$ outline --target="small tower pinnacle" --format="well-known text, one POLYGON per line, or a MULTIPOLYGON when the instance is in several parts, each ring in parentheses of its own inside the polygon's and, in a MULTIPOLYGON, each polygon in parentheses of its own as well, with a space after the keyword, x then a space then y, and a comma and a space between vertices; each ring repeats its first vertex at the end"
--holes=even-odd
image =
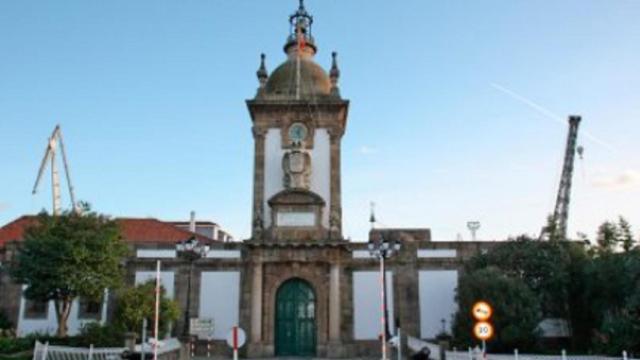
POLYGON ((265 85, 268 79, 268 73, 265 64, 265 60, 266 56, 263 52, 260 56, 261 60, 260 62, 260 66, 256 73, 258 79, 260 83, 260 88, 264 88, 265 85))
POLYGON ((333 51, 335 52, 332 52, 332 64, 329 75, 330 75, 331 85, 332 85, 331 90, 334 93, 338 93, 338 82, 340 75, 340 71, 337 64, 337 52, 333 51))

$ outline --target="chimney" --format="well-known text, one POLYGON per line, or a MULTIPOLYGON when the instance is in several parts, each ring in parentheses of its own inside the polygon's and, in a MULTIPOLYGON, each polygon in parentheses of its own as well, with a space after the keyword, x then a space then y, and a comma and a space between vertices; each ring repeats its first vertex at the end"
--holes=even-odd
POLYGON ((196 224, 195 211, 191 211, 190 214, 190 220, 189 227, 189 231, 195 233, 196 231, 196 224))

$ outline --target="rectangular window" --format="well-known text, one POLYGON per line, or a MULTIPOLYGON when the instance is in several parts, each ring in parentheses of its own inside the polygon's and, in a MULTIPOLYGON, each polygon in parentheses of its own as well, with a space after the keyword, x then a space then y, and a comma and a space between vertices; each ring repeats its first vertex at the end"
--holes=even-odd
POLYGON ((98 301, 82 298, 79 299, 78 316, 79 319, 91 319, 100 320, 102 311, 102 299, 98 300, 98 301))
POLYGON ((24 319, 47 319, 48 315, 48 301, 37 301, 33 300, 25 299, 25 304, 24 319))

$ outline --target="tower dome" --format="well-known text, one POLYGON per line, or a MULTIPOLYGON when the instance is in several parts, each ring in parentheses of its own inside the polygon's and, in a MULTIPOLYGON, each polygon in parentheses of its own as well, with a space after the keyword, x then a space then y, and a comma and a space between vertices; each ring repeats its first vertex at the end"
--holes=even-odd
POLYGON ((305 10, 303 0, 301 0, 296 12, 289 17, 290 31, 283 49, 287 55, 287 59, 275 69, 271 75, 267 75, 263 62, 258 75, 262 85, 257 97, 285 99, 306 99, 310 98, 337 95, 336 85, 329 74, 319 65, 315 62, 314 57, 317 51, 317 47, 312 32, 313 17, 305 10))
POLYGON ((311 59, 300 59, 300 61, 290 58, 276 68, 270 76, 265 86, 265 93, 271 95, 295 96, 298 90, 301 97, 328 95, 331 93, 331 82, 329 77, 325 70, 311 59), (297 80, 298 75, 301 78, 297 80), (298 72, 298 65, 299 67, 299 75, 298 72))

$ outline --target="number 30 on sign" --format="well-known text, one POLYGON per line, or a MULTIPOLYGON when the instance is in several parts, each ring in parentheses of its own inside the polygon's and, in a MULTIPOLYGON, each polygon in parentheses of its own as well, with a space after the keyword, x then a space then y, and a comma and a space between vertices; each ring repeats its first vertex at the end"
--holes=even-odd
POLYGON ((475 324, 473 331, 475 337, 480 340, 487 340, 491 338, 493 336, 494 332, 493 326, 488 322, 486 322, 482 321, 475 324))

